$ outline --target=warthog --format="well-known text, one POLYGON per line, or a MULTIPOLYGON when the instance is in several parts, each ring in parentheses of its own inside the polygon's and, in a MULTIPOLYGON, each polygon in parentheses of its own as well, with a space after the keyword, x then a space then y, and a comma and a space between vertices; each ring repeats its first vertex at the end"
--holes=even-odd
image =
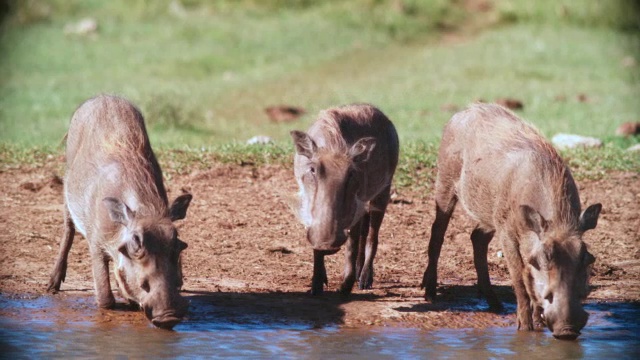
POLYGON ((398 162, 399 144, 397 133, 391 121, 378 109, 370 105, 359 104, 328 109, 321 112, 317 120, 307 132, 295 131, 291 132, 296 151, 294 159, 294 174, 299 187, 299 217, 307 229, 307 238, 314 250, 314 266, 311 293, 315 295, 323 293, 323 284, 327 284, 324 256, 337 252, 343 244, 347 241, 344 279, 339 291, 344 295, 349 295, 357 276, 360 289, 371 288, 373 281, 373 262, 377 249, 379 229, 389 201, 391 182, 398 162))
POLYGON ((588 251, 581 237, 585 231, 595 228, 602 204, 590 205, 582 214, 578 191, 569 169, 555 150, 538 131, 511 112, 497 105, 476 104, 453 116, 444 129, 438 160, 438 173, 435 187, 436 217, 432 226, 428 250, 429 261, 422 282, 427 300, 436 296, 437 264, 446 229, 455 206, 458 201, 477 224, 471 235, 479 287, 493 309, 501 309, 501 304, 491 288, 487 262, 488 245, 495 233, 501 243, 517 299, 517 329, 532 330, 546 324, 556 338, 575 339, 586 324, 589 315, 583 309, 581 302, 588 294, 590 265, 596 260, 588 251))
POLYGON ((131 302, 138 303, 155 326, 170 329, 184 317, 188 308, 187 301, 178 294, 182 281, 179 257, 188 244, 179 239, 173 221, 184 218, 192 196, 188 194, 181 195, 169 206, 160 168, 150 145, 142 114, 126 99, 102 95, 84 102, 73 115, 67 136, 66 159, 66 172, 64 182, 64 231, 56 264, 48 285, 48 291, 57 292, 66 275, 68 256, 76 229, 89 241, 97 303, 102 308, 112 308, 116 303, 110 286, 108 263, 113 259, 115 278, 120 294, 131 302))

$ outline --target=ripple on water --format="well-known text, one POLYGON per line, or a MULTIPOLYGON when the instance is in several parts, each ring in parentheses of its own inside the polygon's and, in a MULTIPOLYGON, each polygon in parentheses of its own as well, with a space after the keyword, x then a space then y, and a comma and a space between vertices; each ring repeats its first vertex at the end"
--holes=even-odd
MULTIPOLYGON (((170 332, 156 329, 141 321, 111 323, 94 319, 105 317, 96 309, 91 297, 61 297, 9 298, 0 296, 0 345, 4 357, 10 358, 19 355, 32 358, 79 357, 115 357, 202 358, 235 356, 240 357, 266 357, 303 358, 371 356, 378 358, 456 358, 467 357, 490 358, 538 358, 542 359, 565 358, 595 358, 636 359, 640 351, 640 306, 636 303, 587 304, 586 308, 591 315, 589 324, 578 341, 560 341, 553 338, 548 331, 533 333, 516 331, 512 328, 422 330, 409 328, 393 328, 379 327, 348 329, 329 324, 321 326, 311 321, 283 320, 267 311, 248 314, 207 303, 196 303, 197 313, 170 332), (72 308, 74 315, 68 320, 59 309, 72 308)), ((134 319, 139 319, 141 314, 133 313, 134 319)))

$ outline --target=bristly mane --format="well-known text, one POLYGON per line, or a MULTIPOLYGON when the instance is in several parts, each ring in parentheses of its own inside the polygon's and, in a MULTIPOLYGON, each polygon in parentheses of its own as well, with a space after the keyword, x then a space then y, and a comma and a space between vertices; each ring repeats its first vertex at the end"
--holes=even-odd
POLYGON ((553 198, 557 200, 555 219, 557 223, 569 226, 567 233, 577 229, 580 212, 580 204, 576 185, 569 169, 562 158, 553 146, 535 126, 528 122, 521 120, 511 111, 501 106, 494 104, 473 104, 465 112, 473 111, 483 119, 488 119, 480 124, 491 126, 494 130, 491 135, 504 137, 496 143, 510 144, 509 149, 515 149, 531 161, 536 163, 542 177, 546 178, 545 183, 552 184, 553 198), (494 121, 499 118, 505 119, 509 122, 494 121), (513 129, 515 124, 517 131, 506 129, 513 129))
POLYGON ((147 134, 144 119, 140 111, 124 99, 115 97, 116 101, 104 101, 104 98, 98 97, 88 100, 94 103, 93 111, 102 114, 102 129, 108 129, 107 133, 97 135, 90 138, 99 139, 99 144, 91 144, 95 146, 100 146, 107 161, 112 161, 121 165, 121 174, 122 182, 132 187, 134 192, 142 199, 147 208, 141 210, 143 216, 165 216, 168 210, 168 201, 166 191, 163 184, 161 170, 153 152, 147 134))

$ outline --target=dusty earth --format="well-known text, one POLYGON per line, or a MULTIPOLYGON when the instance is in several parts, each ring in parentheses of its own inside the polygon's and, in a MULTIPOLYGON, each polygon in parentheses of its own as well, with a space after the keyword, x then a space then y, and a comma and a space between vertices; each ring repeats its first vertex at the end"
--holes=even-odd
MULTIPOLYGON (((190 319, 206 318, 213 305, 220 316, 234 312, 236 321, 243 322, 241 314, 264 314, 284 321, 301 321, 320 326, 332 324, 349 327, 372 325, 435 328, 478 328, 494 326, 515 326, 515 298, 511 289, 505 259, 499 256, 498 242, 491 242, 489 254, 490 275, 500 297, 508 306, 501 314, 488 313, 486 303, 478 297, 469 236, 474 224, 458 208, 447 233, 439 267, 439 300, 435 303, 426 303, 419 285, 427 262, 427 241, 434 214, 433 194, 427 191, 397 189, 382 226, 380 244, 375 264, 374 290, 356 290, 347 300, 335 293, 341 281, 344 258, 343 252, 327 257, 328 289, 322 297, 311 297, 308 293, 312 271, 312 251, 305 239, 304 229, 297 221, 289 205, 296 190, 291 168, 287 166, 251 166, 212 164, 210 168, 181 175, 171 174, 166 182, 170 199, 184 191, 193 192, 194 198, 186 219, 179 222, 180 237, 190 245, 183 257, 185 282, 183 292, 191 300, 190 319)), ((87 242, 78 234, 72 247, 66 281, 58 295, 46 294, 45 288, 57 254, 62 230, 62 159, 51 158, 43 167, 0 170, 0 239, 3 249, 0 253, 0 293, 6 297, 51 297, 54 301, 93 296, 93 286, 87 242)), ((613 173, 598 181, 578 181, 583 205, 600 201, 604 206, 597 228, 586 234, 585 240, 597 258, 592 274, 593 289, 588 302, 639 302, 640 295, 640 175, 633 173, 613 173)), ((95 310, 94 321, 146 323, 143 314, 120 306, 118 310, 106 311, 95 310)), ((68 316, 86 316, 72 306, 60 306, 59 312, 68 312, 68 316)), ((0 307, 0 316, 28 316, 8 312, 0 307)))

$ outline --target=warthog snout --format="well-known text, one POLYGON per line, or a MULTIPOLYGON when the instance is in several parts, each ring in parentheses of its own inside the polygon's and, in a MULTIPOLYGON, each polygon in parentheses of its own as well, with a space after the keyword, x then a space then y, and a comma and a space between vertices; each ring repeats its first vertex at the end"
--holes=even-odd
POLYGON ((339 230, 331 229, 327 227, 310 227, 307 232, 307 239, 314 249, 314 250, 332 253, 337 252, 347 239, 347 235, 345 229, 339 230))
POLYGON ((560 340, 574 340, 580 335, 580 331, 576 331, 572 328, 570 326, 559 331, 554 331, 553 334, 554 337, 560 340))
POLYGON ((552 331, 554 337, 561 340, 574 340, 581 334, 580 330, 585 327, 589 317, 588 313, 582 309, 576 311, 570 320, 569 325, 564 321, 557 321, 552 317, 545 316, 545 320, 550 331, 552 331))
POLYGON ((151 302, 142 305, 146 317, 151 321, 153 325, 161 329, 170 330, 182 320, 188 311, 188 301, 182 297, 178 295, 173 302, 172 306, 168 309, 157 306, 154 307, 151 302))

